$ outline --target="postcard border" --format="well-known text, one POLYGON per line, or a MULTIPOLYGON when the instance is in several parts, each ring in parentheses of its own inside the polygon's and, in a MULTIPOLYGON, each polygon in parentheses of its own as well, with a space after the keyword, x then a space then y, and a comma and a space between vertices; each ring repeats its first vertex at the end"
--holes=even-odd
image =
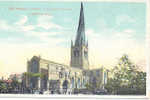
POLYGON ((88 98, 87 99, 91 98, 102 99, 121 99, 119 98, 126 99, 142 99, 149 98, 150 94, 150 60, 149 62, 150 58, 150 53, 149 55, 150 47, 150 43, 149 45, 150 41, 150 0, 21 0, 23 1, 15 0, 0 0, 0 2, 10 1, 11 3, 11 1, 16 2, 28 1, 35 2, 39 1, 44 2, 60 2, 58 1, 63 2, 82 2, 80 1, 87 2, 127 2, 136 3, 134 2, 141 3, 145 3, 147 7, 146 8, 146 36, 145 41, 146 39, 145 47, 146 45, 146 55, 147 53, 146 60, 146 74, 147 72, 146 79, 146 95, 144 96, 135 96, 131 95, 127 96, 129 95, 124 96, 116 95, 99 95, 101 96, 97 95, 42 95, 26 94, 0 94, 0 98, 49 98, 56 99, 65 98, 63 99, 68 98, 66 99, 73 98, 77 98, 75 99, 79 98, 84 99, 88 98))

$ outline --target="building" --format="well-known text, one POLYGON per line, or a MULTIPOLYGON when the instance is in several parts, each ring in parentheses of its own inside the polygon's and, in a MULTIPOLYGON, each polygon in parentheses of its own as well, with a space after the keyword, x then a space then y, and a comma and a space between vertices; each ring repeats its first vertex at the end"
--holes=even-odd
POLYGON ((85 35, 85 31, 84 16, 83 5, 81 2, 81 6, 80 15, 79 22, 76 38, 74 45, 72 41, 71 44, 71 64, 69 64, 73 67, 85 70, 88 70, 89 68, 88 53, 88 41, 87 43, 85 35))
POLYGON ((33 56, 30 61, 27 62, 27 72, 30 73, 35 74, 31 77, 32 76, 28 76, 27 83, 27 87, 38 90, 42 90, 42 91, 46 90, 50 90, 54 92, 61 93, 63 93, 67 91, 71 92, 75 90, 73 89, 84 89, 86 88, 86 84, 91 84, 96 85, 94 84, 98 84, 102 85, 97 87, 102 88, 104 88, 104 84, 107 82, 106 77, 105 77, 103 68, 90 70, 89 66, 90 68, 88 57, 88 43, 86 39, 85 32, 84 15, 83 4, 81 3, 80 15, 79 19, 79 23, 75 42, 71 41, 71 58, 70 65, 66 65, 43 59, 39 56, 33 56), (39 76, 39 77, 36 76, 40 75, 39 76))
POLYGON ((101 68, 95 69, 90 70, 90 78, 89 83, 93 84, 92 85, 92 87, 94 87, 96 89, 105 89, 104 85, 107 83, 108 75, 108 70, 102 67, 101 68))
POLYGON ((48 90, 52 90, 56 92, 61 91, 63 91, 63 89, 70 89, 70 91, 75 88, 84 88, 84 86, 86 82, 86 78, 83 74, 81 69, 76 68, 65 65, 50 61, 43 59, 40 57, 35 56, 29 61, 28 62, 28 69, 27 69, 29 73, 41 73, 41 77, 36 77, 36 74, 35 77, 28 77, 28 87, 32 88, 33 89, 48 90))

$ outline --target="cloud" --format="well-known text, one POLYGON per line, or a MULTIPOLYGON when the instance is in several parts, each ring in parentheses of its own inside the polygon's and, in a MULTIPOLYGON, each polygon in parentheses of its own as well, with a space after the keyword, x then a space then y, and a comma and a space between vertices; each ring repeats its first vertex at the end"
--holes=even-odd
POLYGON ((0 62, 1 69, 0 76, 3 76, 8 77, 10 74, 15 73, 20 73, 25 72, 27 67, 26 62, 27 64, 27 58, 32 59, 30 58, 34 55, 41 55, 42 57, 42 58, 54 61, 61 63, 69 64, 69 54, 71 53, 68 53, 70 49, 62 47, 57 45, 64 42, 68 40, 67 39, 61 38, 56 38, 50 36, 61 34, 59 33, 61 32, 49 32, 45 31, 41 32, 35 31, 33 30, 37 28, 36 25, 27 25, 21 24, 23 25, 19 25, 13 26, 16 24, 11 24, 13 25, 9 26, 8 22, 4 20, 3 22, 1 21, 4 24, 0 24, 1 25, 3 25, 4 26, 0 28, 2 28, 5 30, 10 29, 7 31, 10 31, 27 36, 28 37, 36 38, 40 41, 42 41, 43 42, 35 43, 31 43, 33 42, 23 44, 17 43, 20 41, 25 38, 23 38, 9 37, 9 38, 1 40, 4 41, 8 41, 6 42, 1 42, 0 45, 1 49, 0 55, 1 53, 0 62), (11 53, 10 51, 11 49, 11 53), (61 53, 60 51, 61 49, 61 53), (9 72, 8 70, 9 68, 9 72))
POLYGON ((22 26, 20 27, 22 31, 30 31, 35 29, 35 26, 31 25, 25 25, 27 26, 22 26))
POLYGON ((0 23, 0 29, 3 30, 8 30, 12 29, 12 28, 9 23, 5 20, 2 20, 1 18, 0 23))
MULTIPOLYGON (((11 24, 11 25, 6 21, 4 20, 0 20, 0 29, 2 29, 18 33, 32 38, 32 39, 36 38, 41 42, 37 43, 22 44, 4 43, 0 43, 0 48, 2 48, 0 54, 0 63, 3 74, 8 75, 13 72, 14 73, 26 71, 26 66, 27 58, 30 58, 29 59, 34 55, 40 55, 43 57, 42 58, 58 62, 59 63, 64 63, 69 65, 70 59, 70 48, 63 47, 59 45, 58 47, 58 44, 65 42, 69 45, 70 43, 66 37, 56 38, 52 36, 58 35, 65 34, 64 27, 61 26, 57 24, 53 21, 53 16, 41 16, 37 18, 37 24, 24 25, 28 22, 28 17, 26 16, 22 16, 15 24, 11 24), (36 29, 40 29, 38 28, 43 28, 43 32, 36 31, 36 29), (49 31, 47 30, 52 30, 50 29, 56 29, 53 31, 49 31), (8 69, 9 67, 10 71, 8 73, 8 69)), ((107 25, 103 25, 103 30, 99 30, 95 31, 95 30, 91 28, 86 30, 86 35, 88 36, 89 46, 89 57, 90 65, 92 66, 101 67, 102 65, 107 68, 117 63, 118 59, 118 58, 122 56, 122 54, 127 53, 135 63, 140 64, 142 64, 145 60, 145 49, 144 45, 137 43, 136 39, 134 39, 137 32, 131 28, 132 29, 129 28, 119 31, 113 29, 107 28, 107 25), (109 35, 108 33, 113 33, 113 35, 109 35)), ((116 20, 117 25, 120 25, 127 22, 132 23, 136 22, 129 16, 123 15, 118 17, 117 16, 116 20)), ((20 41, 20 38, 18 39, 11 37, 6 40, 13 41, 20 41)))
POLYGON ((51 47, 51 45, 35 44, 32 43, 28 44, 14 44, 4 43, 0 43, 0 47, 2 48, 0 54, 1 54, 0 59, 0 65, 1 65, 0 69, 1 69, 0 73, 0 77, 3 76, 8 77, 10 74, 15 73, 21 73, 26 71, 27 69, 27 60, 30 60, 34 55, 39 56, 39 55, 43 58, 49 60, 64 64, 69 64, 70 57, 69 52, 70 52, 70 48, 58 47, 60 46, 55 47, 51 47), (61 49, 61 53, 60 51, 61 49))
POLYGON ((28 21, 28 17, 24 15, 22 15, 20 20, 15 23, 15 25, 23 25, 28 21))
POLYGON ((14 23, 12 27, 16 27, 14 29, 14 31, 23 33, 34 30, 36 27, 35 25, 26 25, 24 24, 28 22, 28 17, 24 15, 21 15, 21 18, 15 23, 14 23))
MULTIPOLYGON (((127 29, 120 32, 114 31, 113 34, 114 32, 113 36, 108 37, 108 35, 103 35, 105 34, 101 32, 103 31, 96 32, 92 29, 87 29, 86 32, 87 36, 88 34, 89 46, 89 59, 91 66, 94 66, 99 67, 103 65, 104 67, 109 68, 113 66, 117 63, 119 58, 124 54, 128 54, 132 61, 136 64, 138 64, 143 67, 143 63, 142 65, 140 65, 142 61, 145 61, 145 46, 143 44, 139 44, 137 40, 135 38, 136 31, 131 29, 127 29)), ((108 31, 110 30, 108 29, 107 29, 108 31)))
POLYGON ((126 23, 127 24, 131 23, 129 24, 134 23, 137 21, 131 17, 127 15, 121 15, 116 17, 116 22, 117 26, 119 26, 126 23))
POLYGON ((113 36, 113 38, 120 39, 126 39, 126 40, 130 39, 134 39, 136 34, 136 31, 132 29, 126 29, 120 32, 115 32, 113 36))
POLYGON ((28 17, 26 16, 21 16, 21 19, 20 19, 16 22, 9 24, 9 22, 8 21, 3 19, 3 21, 1 18, 0 23, 0 28, 2 32, 3 30, 6 31, 15 32, 19 32, 23 33, 27 31, 29 31, 35 29, 35 26, 33 25, 24 25, 27 21, 28 17))
POLYGON ((56 24, 52 22, 53 16, 39 16, 37 20, 38 24, 38 25, 36 26, 41 27, 47 30, 50 29, 62 29, 62 27, 61 26, 56 24))
MULTIPOLYGON (((17 34, 15 33, 22 35, 22 39, 25 39, 24 36, 27 37, 32 37, 33 39, 36 38, 40 40, 38 41, 50 43, 49 41, 54 41, 52 42, 60 44, 63 41, 67 41, 66 40, 62 38, 63 39, 56 39, 55 41, 55 37, 51 38, 53 37, 51 36, 58 36, 64 33, 64 30, 62 30, 66 28, 60 27, 62 26, 56 24, 52 21, 53 17, 54 16, 39 16, 37 19, 37 24, 32 24, 28 25, 27 23, 26 25, 24 24, 28 22, 28 17, 23 15, 21 15, 19 20, 18 21, 11 24, 11 25, 7 22, 9 21, 4 20, 0 20, 0 29, 6 31, 11 32, 13 35, 13 33, 17 34), (45 30, 41 31, 37 31, 35 30, 40 28, 42 28, 45 30), (46 31, 49 29, 55 29, 52 31, 46 31), (60 43, 59 42, 60 40, 60 43)), ((9 40, 21 40, 19 39, 15 39, 17 38, 13 39, 15 37, 10 37, 9 40)))
POLYGON ((127 29, 123 31, 127 33, 132 33, 136 31, 132 29, 127 29))

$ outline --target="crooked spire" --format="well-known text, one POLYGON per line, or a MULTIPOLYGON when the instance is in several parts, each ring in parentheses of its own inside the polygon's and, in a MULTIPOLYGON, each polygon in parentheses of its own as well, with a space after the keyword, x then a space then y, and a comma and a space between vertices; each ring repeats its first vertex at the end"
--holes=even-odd
POLYGON ((79 19, 79 23, 78 27, 77 34, 75 42, 75 45, 80 45, 85 44, 85 27, 84 18, 84 14, 83 5, 81 1, 80 15, 79 19))

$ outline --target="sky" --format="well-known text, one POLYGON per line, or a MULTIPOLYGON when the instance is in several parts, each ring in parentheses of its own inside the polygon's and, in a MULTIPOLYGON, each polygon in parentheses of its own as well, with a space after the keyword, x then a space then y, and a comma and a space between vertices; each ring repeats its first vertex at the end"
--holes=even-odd
MULTIPOLYGON (((60 63, 69 65, 70 61, 70 54, 71 40, 75 40, 79 20, 80 6, 80 2, 29 2, 1 2, 0 5, 0 49, 0 77, 3 76, 5 77, 11 74, 25 72, 27 68, 27 60, 29 60, 35 55, 45 59, 60 63)), ((104 2, 83 2, 84 9, 85 25, 85 33, 89 43, 89 62, 91 68, 98 68, 103 66, 109 69, 116 64, 119 58, 124 54, 128 54, 132 62, 140 66, 141 70, 145 69, 145 45, 146 23, 146 3, 140 3, 104 2)))

